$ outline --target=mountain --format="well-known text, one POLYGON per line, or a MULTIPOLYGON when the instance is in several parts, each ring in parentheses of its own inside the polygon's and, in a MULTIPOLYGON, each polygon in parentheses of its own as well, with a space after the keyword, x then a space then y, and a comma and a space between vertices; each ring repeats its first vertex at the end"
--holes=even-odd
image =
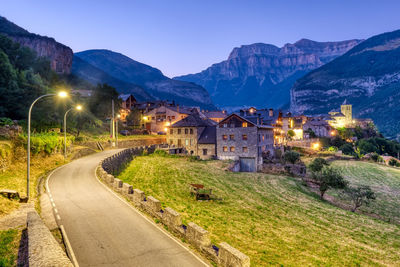
POLYGON ((213 65, 200 73, 176 77, 174 79, 179 80, 193 82, 206 88, 209 92, 215 104, 221 107, 250 105, 255 106, 277 108, 289 103, 290 97, 290 89, 296 80, 310 71, 323 65, 344 53, 362 41, 360 40, 352 40, 337 42, 317 42, 305 39, 303 39, 293 44, 287 44, 280 48, 271 44, 257 43, 249 45, 244 45, 239 48, 234 48, 227 60, 213 65))
POLYGON ((353 112, 356 116, 372 118, 380 131, 389 138, 400 138, 400 30, 398 30, 371 37, 353 48, 348 52, 329 63, 311 72, 297 81, 291 90, 291 110, 296 113, 317 114, 325 113, 338 107, 345 99, 353 105, 353 112))
POLYGON ((56 72, 60 74, 69 74, 71 69, 73 54, 72 49, 62 44, 57 42, 52 38, 46 37, 31 33, 24 29, 9 21, 5 18, 0 16, 0 34, 4 34, 13 40, 23 46, 29 47, 35 51, 39 57, 45 57, 49 59, 51 68, 56 72))
POLYGON ((105 77, 114 79, 126 83, 120 85, 110 84, 116 87, 119 91, 136 93, 133 89, 131 90, 129 86, 142 87, 151 98, 160 99, 174 100, 178 103, 185 105, 190 105, 199 106, 203 108, 212 109, 214 106, 207 91, 202 87, 193 83, 173 80, 163 75, 161 71, 145 64, 138 62, 122 54, 107 50, 89 50, 75 53, 72 71, 72 73, 82 78, 90 80, 97 75, 98 81, 104 82, 108 81, 105 77), (79 59, 93 66, 96 70, 100 70, 109 76, 100 77, 99 74, 94 74, 89 71, 82 71, 82 64, 79 59))

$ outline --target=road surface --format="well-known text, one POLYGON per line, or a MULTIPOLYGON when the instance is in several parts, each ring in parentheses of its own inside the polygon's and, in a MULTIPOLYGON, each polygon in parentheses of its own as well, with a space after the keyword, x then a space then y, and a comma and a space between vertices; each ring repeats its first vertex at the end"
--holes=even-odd
POLYGON ((59 225, 63 225, 79 266, 197 266, 206 266, 201 260, 171 237, 145 218, 137 211, 122 201, 99 182, 95 176, 95 169, 102 158, 117 151, 106 151, 88 156, 77 160, 56 170, 49 178, 48 183, 51 198, 54 204, 54 212, 59 225))

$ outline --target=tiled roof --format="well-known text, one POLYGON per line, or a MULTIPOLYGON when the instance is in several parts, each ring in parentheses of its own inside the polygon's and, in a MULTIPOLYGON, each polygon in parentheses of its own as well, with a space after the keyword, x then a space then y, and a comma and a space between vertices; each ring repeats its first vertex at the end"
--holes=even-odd
POLYGON ((223 118, 227 117, 226 113, 225 113, 221 111, 203 111, 202 113, 208 118, 223 118))
POLYGON ((207 118, 202 118, 200 114, 198 112, 194 112, 194 113, 183 119, 173 124, 171 127, 200 127, 215 126, 216 124, 215 122, 207 118))
POLYGON ((215 125, 213 126, 209 126, 205 127, 199 138, 198 143, 201 144, 215 144, 216 142, 216 127, 215 125))
POLYGON ((123 100, 124 101, 125 101, 132 95, 130 94, 122 94, 118 96, 118 98, 123 100))

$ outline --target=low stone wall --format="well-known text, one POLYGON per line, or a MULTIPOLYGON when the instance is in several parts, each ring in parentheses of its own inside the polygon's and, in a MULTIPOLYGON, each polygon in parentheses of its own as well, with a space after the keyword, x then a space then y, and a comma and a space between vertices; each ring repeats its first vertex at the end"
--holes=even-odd
POLYGON ((29 261, 29 266, 33 267, 38 266, 68 266, 73 267, 73 265, 69 259, 44 223, 36 212, 37 211, 32 211, 27 214, 28 245, 29 261))
MULTIPOLYGON (((166 142, 166 138, 165 136, 161 136, 158 138, 150 137, 147 139, 125 140, 123 139, 118 141, 118 147, 121 148, 129 148, 143 146, 148 146, 156 144, 161 144, 166 142)), ((99 149, 97 148, 97 142, 91 141, 85 141, 83 142, 77 142, 77 144, 82 146, 89 147, 95 150, 99 149)), ((112 148, 111 146, 111 142, 103 141, 100 142, 104 149, 108 148, 112 148)))
POLYGON ((122 167, 132 160, 135 155, 139 155, 146 151, 153 153, 157 146, 151 146, 149 147, 140 147, 127 149, 101 161, 97 169, 97 175, 103 182, 128 199, 138 208, 144 211, 153 217, 158 219, 167 227, 169 231, 173 232, 180 237, 185 239, 207 257, 216 263, 221 266, 238 267, 245 267, 250 266, 250 258, 246 255, 224 242, 219 244, 218 246, 211 243, 209 232, 191 221, 186 225, 182 224, 182 219, 180 214, 176 211, 169 207, 162 209, 160 201, 151 196, 146 196, 144 192, 139 189, 133 189, 133 186, 123 182, 119 179, 115 178, 112 174, 121 171, 122 167))
POLYGON ((306 166, 303 164, 291 164, 271 163, 264 163, 262 166, 260 171, 263 173, 274 174, 286 174, 294 176, 303 177, 305 177, 306 173, 306 166))

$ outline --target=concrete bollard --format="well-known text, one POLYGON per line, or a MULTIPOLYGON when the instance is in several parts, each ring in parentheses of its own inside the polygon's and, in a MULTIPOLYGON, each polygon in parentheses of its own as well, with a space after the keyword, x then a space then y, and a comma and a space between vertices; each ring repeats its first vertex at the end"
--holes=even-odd
POLYGON ((123 194, 127 196, 133 194, 133 186, 126 183, 123 183, 122 191, 122 195, 123 194))
POLYGON ((249 257, 238 250, 232 247, 228 244, 225 242, 219 244, 219 253, 218 258, 219 256, 220 263, 222 266, 237 267, 249 267, 250 265, 250 259, 249 257))
POLYGON ((136 205, 140 205, 141 202, 145 199, 145 195, 144 192, 138 189, 134 189, 133 191, 132 200, 136 205))
POLYGON ((179 231, 176 229, 179 229, 182 224, 181 218, 180 214, 171 208, 169 207, 168 207, 164 210, 162 218, 162 222, 166 225, 172 230, 179 231))
POLYGON ((113 175, 109 174, 107 174, 106 178, 106 182, 111 185, 113 185, 115 177, 113 175))
POLYGON ((160 212, 161 208, 161 204, 160 201, 151 196, 148 196, 146 199, 146 209, 151 215, 156 216, 157 216, 157 213, 160 212))
POLYGON ((197 247, 199 248, 203 248, 211 245, 211 241, 209 236, 209 232, 192 222, 190 222, 187 227, 186 234, 186 236, 189 242, 193 244, 197 247))
POLYGON ((113 188, 120 192, 121 191, 122 191, 123 182, 119 179, 116 178, 114 179, 113 188))

